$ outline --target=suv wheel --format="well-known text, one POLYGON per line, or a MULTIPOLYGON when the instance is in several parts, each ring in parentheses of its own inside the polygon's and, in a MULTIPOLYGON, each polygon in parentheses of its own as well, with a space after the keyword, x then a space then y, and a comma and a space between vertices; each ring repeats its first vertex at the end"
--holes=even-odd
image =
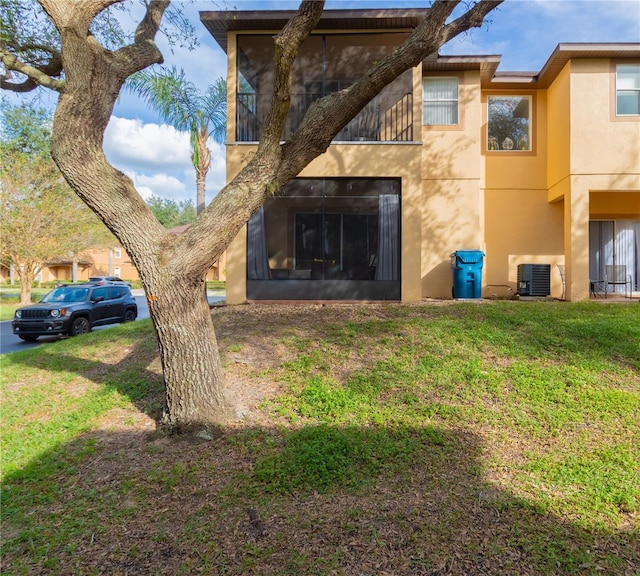
POLYGON ((134 311, 130 309, 129 309, 125 311, 125 314, 123 320, 124 323, 134 321, 136 317, 136 315, 134 311))
POLYGON ((91 327, 90 323, 88 319, 84 317, 77 317, 73 322, 70 331, 70 336, 75 336, 87 333, 91 331, 91 327))

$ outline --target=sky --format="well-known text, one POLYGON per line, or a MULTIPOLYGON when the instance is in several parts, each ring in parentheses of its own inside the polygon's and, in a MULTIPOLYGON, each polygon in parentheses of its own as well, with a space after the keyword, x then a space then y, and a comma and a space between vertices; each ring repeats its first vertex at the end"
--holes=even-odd
MULTIPOLYGON (((501 55, 500 71, 540 71, 557 45, 569 42, 640 42, 640 0, 507 0, 490 15, 489 22, 482 27, 455 39, 440 50, 442 55, 501 55)), ((130 176, 143 198, 152 195, 177 201, 195 200, 195 174, 190 158, 188 134, 179 132, 161 122, 156 114, 134 95, 124 92, 118 100, 105 135, 105 153, 112 164, 130 176)), ((187 78, 203 90, 218 78, 226 76, 226 56, 200 22, 198 11, 224 9, 221 2, 196 0, 184 5, 186 13, 196 30, 200 46, 191 51, 184 48, 170 48, 164 38, 159 38, 159 44, 165 56, 165 66, 184 67, 187 78)), ((327 0, 325 9, 428 7, 429 1, 359 0, 327 0)), ((225 183, 225 167, 224 146, 211 141, 212 161, 207 181, 207 203, 211 200, 225 183)), ((245 10, 296 9, 299 2, 291 0, 227 0, 226 5, 229 9, 245 10)))

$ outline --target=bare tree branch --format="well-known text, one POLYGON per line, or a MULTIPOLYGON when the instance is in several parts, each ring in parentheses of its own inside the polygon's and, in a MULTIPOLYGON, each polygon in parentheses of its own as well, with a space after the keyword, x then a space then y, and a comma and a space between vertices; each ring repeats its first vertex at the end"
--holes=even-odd
POLYGON ((241 226, 262 203, 267 195, 277 192, 279 187, 274 181, 281 159, 280 139, 290 106, 291 81, 293 66, 300 46, 316 26, 322 14, 325 0, 304 0, 295 15, 275 37, 275 60, 274 89, 272 103, 264 123, 261 128, 262 134, 258 149, 245 170, 234 179, 232 185, 226 186, 200 215, 194 224, 178 238, 178 242, 184 246, 192 245, 202 234, 202 230, 209 230, 211 241, 215 243, 211 250, 197 254, 192 252, 193 258, 199 257, 202 271, 206 271, 210 266, 210 253, 222 251, 233 236, 228 234, 228 228, 224 222, 238 222, 241 226), (265 193, 262 198, 250 197, 250 190, 256 185, 256 178, 263 182, 265 193))
POLYGON ((504 0, 482 0, 473 6, 461 16, 452 22, 446 25, 442 33, 442 42, 445 43, 452 38, 464 32, 473 28, 481 27, 484 22, 486 17, 490 12, 498 7, 504 0))
MULTIPOLYGON (((279 143, 290 105, 291 77, 294 63, 300 46, 317 24, 323 11, 324 1, 304 0, 301 4, 296 14, 275 38, 275 71, 272 103, 263 127, 264 138, 260 142, 260 149, 279 143)), ((259 149, 257 156, 261 154, 261 150, 259 149)))
POLYGON ((0 48, 0 59, 8 71, 14 71, 19 72, 27 76, 27 80, 20 83, 15 83, 10 81, 10 76, 7 72, 0 80, 0 88, 10 90, 16 92, 27 92, 33 90, 39 85, 49 88, 56 91, 61 91, 64 86, 64 80, 52 78, 52 76, 59 75, 62 70, 62 62, 59 55, 53 55, 51 60, 45 66, 32 66, 23 62, 5 48, 0 48))
POLYGON ((152 0, 148 5, 144 16, 136 30, 134 43, 119 49, 116 53, 116 57, 122 67, 123 81, 134 73, 142 70, 153 64, 158 64, 164 61, 162 54, 155 43, 155 37, 159 29, 164 14, 170 4, 170 0, 152 0))

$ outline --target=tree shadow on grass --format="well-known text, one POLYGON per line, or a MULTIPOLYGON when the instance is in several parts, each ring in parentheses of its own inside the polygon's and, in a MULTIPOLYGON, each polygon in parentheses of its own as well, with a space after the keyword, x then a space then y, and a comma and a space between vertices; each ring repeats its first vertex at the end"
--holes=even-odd
MULTIPOLYGON (((129 399, 139 411, 156 420, 161 416, 164 398, 164 389, 156 339, 151 322, 147 321, 133 323, 68 339, 58 340, 39 347, 36 352, 29 351, 25 354, 20 352, 12 354, 9 362, 52 373, 54 380, 58 379, 60 374, 73 374, 99 385, 102 392, 116 391, 129 399)), ((93 400, 89 393, 87 401, 93 400)))
MULTIPOLYGON (((50 450, 18 471, 6 475, 3 493, 3 574, 292 574, 498 575, 559 574, 636 576, 640 570, 640 546, 637 529, 590 529, 588 520, 560 518, 541 503, 545 499, 528 500, 489 480, 483 464, 487 449, 480 437, 470 432, 443 428, 396 425, 369 427, 330 425, 280 428, 267 425, 229 427, 220 439, 204 443, 191 438, 170 439, 143 432, 97 431, 50 450)), ((48 371, 73 373, 129 397, 138 409, 156 419, 163 388, 151 326, 131 340, 112 332, 120 347, 111 359, 90 352, 91 338, 74 340, 75 351, 53 346, 27 358, 16 355, 15 360, 48 371)), ((343 320, 339 308, 304 307, 304 323, 294 323, 290 314, 279 319, 276 308, 263 315, 247 312, 248 327, 240 324, 240 332, 226 332, 246 311, 218 314, 218 332, 224 334, 223 353, 231 343, 266 351, 282 336, 344 340, 344 321, 365 320, 354 333, 389 319, 386 306, 361 308, 343 320), (250 321, 259 326, 259 337, 250 328, 250 321)), ((391 320, 392 338, 407 339, 401 321, 391 320)), ((428 316, 429 307, 407 308, 407 317, 428 316)), ((527 349, 527 329, 524 325, 516 336, 527 349)), ((593 344, 594 354, 606 357, 606 346, 593 344)), ((509 334, 509 322, 497 324, 500 334, 509 334)), ((535 350, 543 350, 543 338, 536 338, 535 350)))
POLYGON ((467 432, 431 427, 382 426, 370 427, 320 425, 291 429, 260 427, 227 429, 222 437, 210 443, 120 432, 87 434, 52 451, 5 479, 3 513, 3 574, 178 574, 379 575, 588 575, 633 576, 640 570, 640 544, 637 531, 585 529, 578 520, 569 521, 487 480, 482 464, 483 445, 479 438, 467 432))

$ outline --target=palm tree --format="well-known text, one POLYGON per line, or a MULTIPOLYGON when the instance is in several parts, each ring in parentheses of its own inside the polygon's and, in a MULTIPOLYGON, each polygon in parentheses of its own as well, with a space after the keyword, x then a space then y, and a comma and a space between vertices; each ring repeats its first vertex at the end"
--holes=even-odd
POLYGON ((197 200, 197 215, 205 208, 206 176, 210 167, 211 153, 207 145, 210 136, 218 143, 224 143, 226 133, 227 100, 226 81, 220 77, 202 93, 193 82, 186 79, 184 70, 173 67, 169 70, 163 68, 161 72, 140 72, 132 76, 127 83, 129 89, 143 98, 159 115, 163 121, 180 131, 189 131, 192 162, 196 172, 197 200))

